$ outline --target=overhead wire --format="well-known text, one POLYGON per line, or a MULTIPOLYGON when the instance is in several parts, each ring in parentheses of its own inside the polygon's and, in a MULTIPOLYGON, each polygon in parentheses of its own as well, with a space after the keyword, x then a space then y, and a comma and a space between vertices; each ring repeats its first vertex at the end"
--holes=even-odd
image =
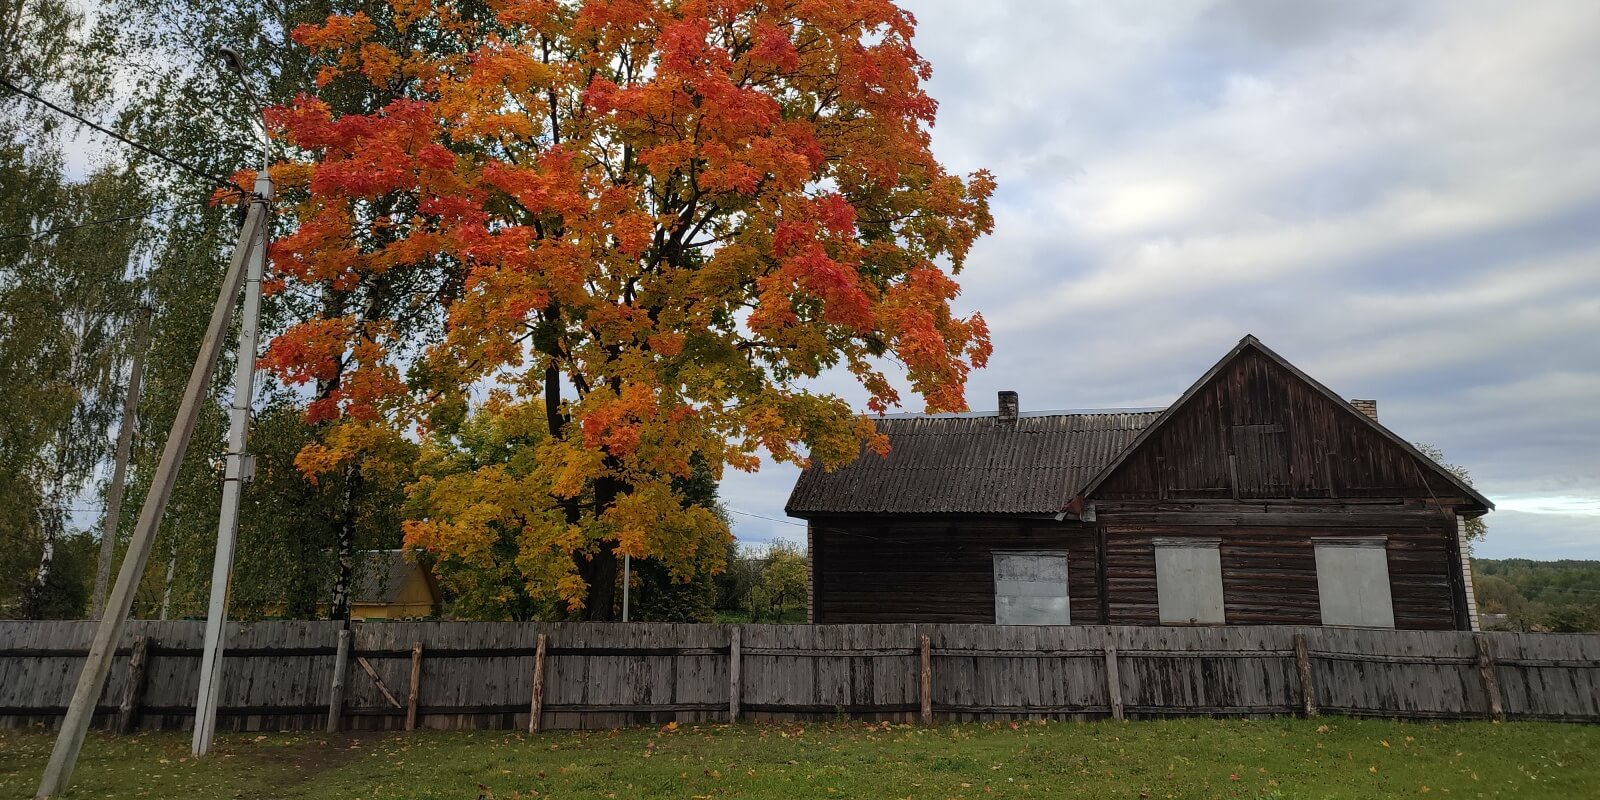
POLYGON ((1 76, 0 85, 12 91, 92 129, 121 142, 174 167, 211 182, 215 185, 250 195, 251 191, 241 186, 230 179, 219 177, 102 126, 74 112, 60 106, 34 93, 20 87, 1 76))
POLYGON ((100 225, 139 220, 152 216, 205 202, 206 201, 194 201, 160 208, 155 208, 144 212, 118 217, 94 220, 75 224, 59 226, 38 232, 0 235, 0 240, 27 239, 37 239, 68 231, 100 225))
POLYGON ((724 506, 729 512, 782 524, 808 528, 810 530, 833 533, 858 538, 908 545, 915 544, 906 540, 873 535, 845 529, 811 523, 798 523, 744 511, 724 506))

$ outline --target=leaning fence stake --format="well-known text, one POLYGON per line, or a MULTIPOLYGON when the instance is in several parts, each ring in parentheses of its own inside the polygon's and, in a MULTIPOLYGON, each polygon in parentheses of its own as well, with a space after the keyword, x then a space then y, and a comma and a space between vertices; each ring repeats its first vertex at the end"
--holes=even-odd
POLYGON ((1124 720, 1125 716, 1121 690, 1117 650, 1115 646, 1108 644, 1104 649, 1108 698, 1113 719, 1120 721, 1124 720))
POLYGON ((1318 712, 1315 702, 1315 696, 1312 673, 1306 637, 1303 632, 1296 632, 1293 637, 1293 646, 1299 680, 1303 715, 1308 718, 1316 716, 1318 712))
POLYGON ((731 630, 730 637, 729 665, 728 669, 729 679, 729 717, 730 723, 737 722, 740 714, 740 705, 742 689, 741 680, 741 629, 735 625, 731 630))
POLYGON ((402 707, 399 702, 390 691, 367 659, 359 655, 356 659, 358 664, 374 683, 387 702, 393 707, 397 709, 402 707))
POLYGON ((418 710, 418 705, 421 661, 423 648, 422 642, 418 641, 413 644, 411 659, 411 670, 410 675, 405 730, 410 731, 415 729, 418 710))
POLYGON ((348 670, 350 631, 345 629, 338 632, 336 655, 331 681, 327 728, 327 733, 335 733, 340 730, 345 687, 345 675, 348 670))
POLYGON ((138 713, 145 687, 145 677, 147 665, 149 639, 144 635, 136 635, 133 640, 131 653, 128 664, 127 677, 117 719, 117 729, 119 733, 126 734, 131 732, 136 725, 138 713))
POLYGON ((1482 633, 1475 633, 1473 637, 1477 652, 1477 661, 1481 680, 1486 697, 1488 719, 1498 722, 1504 722, 1503 700, 1497 677, 1495 662, 1486 636, 1482 633))
POLYGON ((530 711, 529 733, 538 733, 541 728, 544 680, 544 670, 546 651, 546 634, 540 633, 537 638, 533 669, 530 711))
POLYGON ((929 725, 933 722, 931 675, 931 644, 930 637, 925 634, 920 637, 920 716, 922 724, 929 725))

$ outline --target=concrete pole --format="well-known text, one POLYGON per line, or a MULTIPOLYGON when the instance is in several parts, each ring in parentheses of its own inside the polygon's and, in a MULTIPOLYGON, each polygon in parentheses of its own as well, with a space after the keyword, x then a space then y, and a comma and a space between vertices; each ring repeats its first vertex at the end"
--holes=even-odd
MULTIPOLYGON (((252 406, 262 277, 264 272, 267 225, 263 225, 252 247, 244 287, 244 300, 239 331, 224 480, 205 634, 192 744, 193 755, 207 755, 214 734, 223 658, 228 590, 230 585, 242 488, 248 477, 248 431, 252 406)), ((271 200, 274 187, 265 169, 258 174, 254 189, 255 195, 271 200)))
POLYGON ((59 794, 67 785, 107 677, 153 543, 210 383, 245 272, 244 266, 264 224, 268 205, 263 197, 253 200, 181 401, 144 502, 130 544, 109 597, 35 797, 44 798, 59 794))
POLYGON ((135 428, 141 385, 142 369, 153 309, 147 305, 142 308, 136 325, 129 379, 124 400, 115 452, 113 470, 108 488, 102 526, 102 539, 93 592, 91 619, 100 616, 104 606, 120 523, 120 513, 125 491, 126 470, 130 454, 132 436, 135 428))

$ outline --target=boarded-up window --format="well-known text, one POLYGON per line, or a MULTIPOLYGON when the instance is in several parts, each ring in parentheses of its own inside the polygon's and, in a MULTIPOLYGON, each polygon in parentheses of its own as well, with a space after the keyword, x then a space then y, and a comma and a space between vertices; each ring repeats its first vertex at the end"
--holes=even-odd
POLYGON ((1066 551, 994 552, 995 614, 996 625, 1065 625, 1070 623, 1068 588, 1068 561, 1066 551))
POLYGON ((1394 628, 1394 616, 1384 537, 1339 538, 1314 538, 1322 623, 1331 626, 1394 628))
POLYGON ((1159 615, 1161 623, 1177 625, 1221 624, 1225 622, 1219 539, 1154 538, 1159 615))
POLYGON ((1232 444, 1238 495, 1242 497, 1282 497, 1288 494, 1288 463, 1283 426, 1278 424, 1251 424, 1232 426, 1232 444))

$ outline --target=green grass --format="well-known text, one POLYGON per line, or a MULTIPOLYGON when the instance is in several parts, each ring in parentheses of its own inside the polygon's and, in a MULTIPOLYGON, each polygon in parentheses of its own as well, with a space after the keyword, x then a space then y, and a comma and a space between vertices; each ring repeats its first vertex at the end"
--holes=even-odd
MULTIPOLYGON (((334 736, 307 734, 225 734, 210 759, 190 759, 186 733, 149 733, 125 738, 94 733, 84 749, 69 797, 314 798, 994 798, 1173 798, 1600 797, 1600 726, 1523 723, 1403 723, 1327 718, 1319 720, 1195 720, 918 727, 859 723, 746 725, 528 735, 503 732, 431 732, 334 736)), ((53 741, 48 732, 0 732, 0 797, 30 797, 53 741)))

